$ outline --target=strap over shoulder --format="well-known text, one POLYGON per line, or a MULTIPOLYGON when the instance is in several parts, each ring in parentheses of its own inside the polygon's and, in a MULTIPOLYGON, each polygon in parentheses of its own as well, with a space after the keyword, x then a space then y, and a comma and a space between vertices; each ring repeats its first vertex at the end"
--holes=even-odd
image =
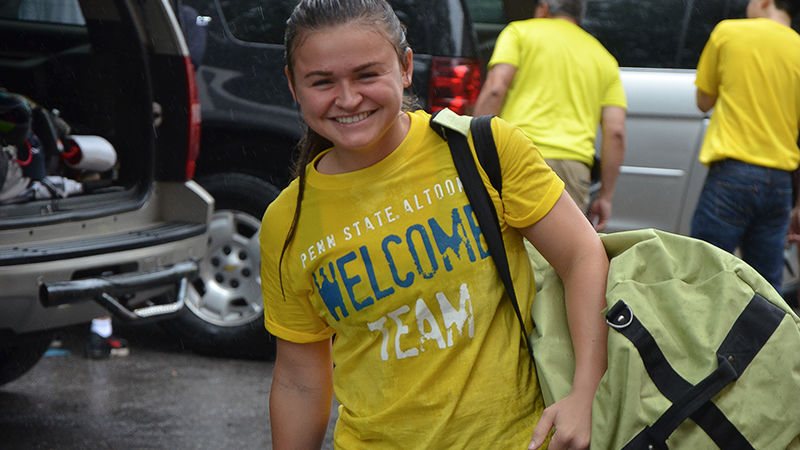
MULTIPOLYGON (((487 244, 488 249, 500 276, 519 322, 523 340, 532 358, 532 351, 520 309, 509 268, 509 264, 497 214, 486 187, 483 182, 468 142, 470 127, 482 122, 483 132, 479 132, 472 128, 473 140, 477 134, 485 135, 488 131, 488 140, 491 144, 491 148, 485 150, 494 154, 494 159, 498 161, 497 167, 499 171, 499 160, 490 128, 491 116, 483 116, 474 120, 469 116, 460 116, 446 109, 431 117, 430 126, 446 140, 465 192, 487 244), (466 130, 456 128, 466 124, 466 130)), ((475 145, 486 146, 478 141, 475 145)))
POLYGON ((480 165, 487 174, 492 185, 497 192, 502 194, 502 177, 499 158, 491 127, 492 115, 473 117, 465 115, 459 115, 448 109, 443 109, 433 114, 430 121, 430 125, 443 139, 447 140, 446 130, 455 131, 467 138, 471 132, 474 148, 480 165))
POLYGON ((471 116, 457 114, 446 108, 433 114, 431 118, 431 127, 441 136, 446 139, 446 136, 442 128, 450 129, 458 132, 466 137, 469 135, 472 118, 471 116))

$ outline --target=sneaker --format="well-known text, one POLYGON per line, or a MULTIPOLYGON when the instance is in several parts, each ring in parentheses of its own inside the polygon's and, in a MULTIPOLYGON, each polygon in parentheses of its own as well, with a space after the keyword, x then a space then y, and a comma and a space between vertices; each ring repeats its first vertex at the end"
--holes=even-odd
POLYGON ((93 359, 105 359, 113 356, 118 357, 126 356, 130 353, 127 341, 112 335, 105 339, 92 331, 86 344, 86 357, 93 359))

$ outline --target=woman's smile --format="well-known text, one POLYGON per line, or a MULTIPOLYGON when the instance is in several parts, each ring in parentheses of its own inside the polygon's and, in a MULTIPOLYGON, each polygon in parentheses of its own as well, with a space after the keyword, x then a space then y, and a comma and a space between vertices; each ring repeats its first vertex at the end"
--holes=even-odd
POLYGON ((372 114, 372 112, 365 112, 354 115, 334 117, 334 119, 341 124, 345 124, 345 125, 358 123, 364 120, 372 114))
POLYGON ((342 173, 367 167, 383 159, 397 147, 407 134, 410 121, 402 111, 404 88, 410 86, 413 60, 410 50, 401 58, 383 33, 373 27, 348 25, 327 27, 309 34, 295 51, 291 86, 309 127, 334 145, 330 155, 324 156, 316 168, 327 173, 342 173))

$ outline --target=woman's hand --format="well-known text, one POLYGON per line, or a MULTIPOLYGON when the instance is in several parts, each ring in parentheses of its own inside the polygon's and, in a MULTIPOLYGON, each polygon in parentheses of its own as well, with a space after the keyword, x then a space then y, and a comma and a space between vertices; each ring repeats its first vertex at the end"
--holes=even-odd
POLYGON ((552 450, 569 449, 588 449, 590 444, 591 430, 591 412, 593 395, 586 395, 573 392, 568 396, 545 409, 539 421, 533 431, 532 438, 528 448, 530 450, 539 449, 552 429, 554 432, 548 447, 552 450))

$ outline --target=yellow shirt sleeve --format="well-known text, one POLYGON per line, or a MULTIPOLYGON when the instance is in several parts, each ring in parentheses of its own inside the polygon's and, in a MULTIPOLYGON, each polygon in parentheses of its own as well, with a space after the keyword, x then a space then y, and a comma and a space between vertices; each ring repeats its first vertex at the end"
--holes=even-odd
POLYGON ((294 212, 297 193, 297 179, 268 207, 263 218, 259 236, 261 257, 261 281, 264 310, 265 326, 270 333, 279 338, 296 343, 316 342, 329 338, 333 335, 333 329, 326 324, 315 311, 310 302, 311 291, 298 291, 292 280, 292 271, 281 261, 281 254, 294 212))
POLYGON ((519 67, 520 59, 520 51, 518 43, 520 37, 517 29, 513 23, 506 26, 500 33, 496 41, 492 56, 488 64, 490 70, 495 64, 509 64, 515 67, 519 67))
POLYGON ((718 95, 719 76, 718 75, 718 66, 719 48, 717 44, 717 29, 715 28, 705 46, 698 61, 695 84, 701 91, 714 96, 718 95))
POLYGON ((538 221, 548 213, 560 196, 565 184, 546 163, 540 151, 521 130, 498 117, 492 121, 492 128, 500 160, 503 186, 502 199, 503 216, 507 224, 515 228, 524 228, 538 221))

